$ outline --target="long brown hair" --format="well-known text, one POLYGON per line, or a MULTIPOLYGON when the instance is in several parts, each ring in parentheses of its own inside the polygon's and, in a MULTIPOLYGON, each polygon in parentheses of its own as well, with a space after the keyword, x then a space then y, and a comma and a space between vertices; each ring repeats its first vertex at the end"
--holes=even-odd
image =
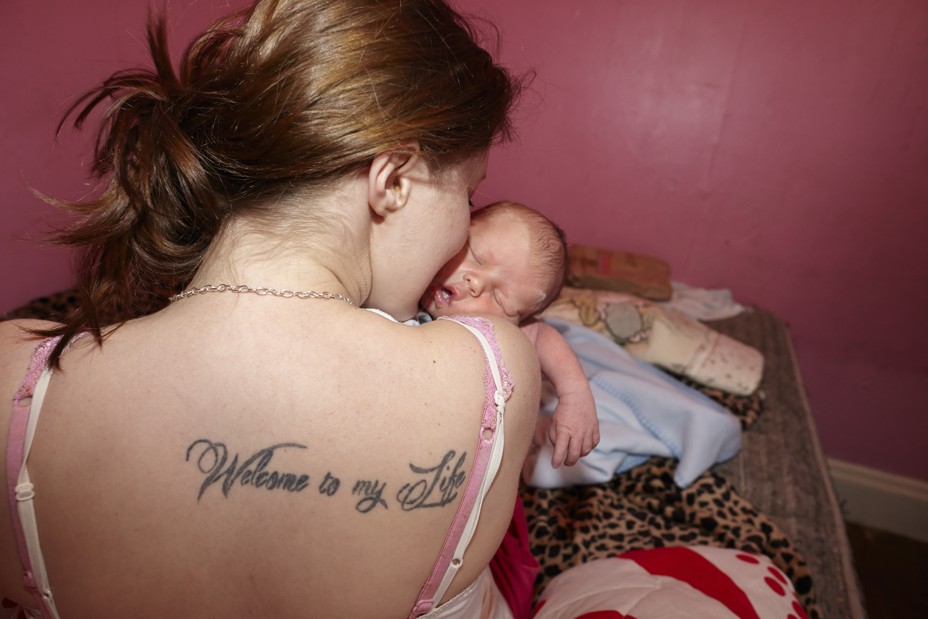
POLYGON ((105 182, 100 196, 84 202, 56 203, 81 215, 76 224, 58 234, 56 241, 82 249, 77 269, 79 305, 61 326, 40 333, 65 336, 51 358, 55 366, 66 343, 79 331, 90 331, 101 342, 100 328, 152 312, 166 305, 166 297, 188 284, 217 233, 232 214, 273 216, 274 198, 314 190, 362 169, 381 151, 415 141, 431 166, 450 165, 488 148, 496 139, 510 137, 509 113, 520 85, 478 43, 473 27, 442 0, 263 0, 218 21, 189 45, 176 72, 169 55, 164 15, 150 15, 147 32, 153 68, 120 71, 78 99, 65 116, 79 129, 98 106, 107 101, 97 137, 93 173, 105 182))

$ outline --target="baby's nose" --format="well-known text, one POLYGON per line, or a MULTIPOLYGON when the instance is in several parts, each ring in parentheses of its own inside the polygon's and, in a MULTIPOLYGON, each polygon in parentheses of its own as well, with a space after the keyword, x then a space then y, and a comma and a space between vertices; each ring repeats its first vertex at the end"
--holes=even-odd
POLYGON ((464 279, 472 296, 478 296, 483 293, 484 284, 483 279, 477 274, 473 272, 469 272, 464 275, 464 279))

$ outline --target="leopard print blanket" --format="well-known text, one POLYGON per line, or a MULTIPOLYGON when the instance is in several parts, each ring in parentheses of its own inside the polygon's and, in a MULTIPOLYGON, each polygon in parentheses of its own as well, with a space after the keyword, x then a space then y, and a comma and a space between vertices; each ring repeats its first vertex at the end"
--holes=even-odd
MULTIPOLYGON (((617 475, 608 483, 552 489, 522 487, 521 494, 525 508, 532 551, 543 568, 535 584, 536 598, 552 578, 567 568, 587 561, 615 556, 630 550, 668 546, 703 545, 744 550, 766 555, 791 579, 810 618, 822 619, 812 588, 812 577, 805 561, 782 530, 775 523, 740 496, 728 481, 712 471, 707 471, 688 487, 682 490, 673 481, 674 459, 653 457, 637 467, 617 475)), ((716 400, 735 414, 745 430, 750 427, 763 411, 763 393, 742 397, 703 387, 681 378, 686 383, 716 400)))

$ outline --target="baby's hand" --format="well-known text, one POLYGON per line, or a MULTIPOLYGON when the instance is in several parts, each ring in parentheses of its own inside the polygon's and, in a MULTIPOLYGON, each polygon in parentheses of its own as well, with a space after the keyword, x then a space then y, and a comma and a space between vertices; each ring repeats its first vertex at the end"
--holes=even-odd
POLYGON ((588 455, 599 442, 600 438, 598 419, 592 392, 588 391, 584 394, 574 394, 569 398, 560 398, 547 431, 547 436, 554 447, 551 463, 555 469, 563 464, 574 466, 581 457, 588 455))

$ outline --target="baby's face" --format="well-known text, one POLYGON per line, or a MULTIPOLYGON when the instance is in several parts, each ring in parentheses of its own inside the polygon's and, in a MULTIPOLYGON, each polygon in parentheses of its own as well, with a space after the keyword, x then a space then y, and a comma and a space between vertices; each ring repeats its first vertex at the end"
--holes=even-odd
POLYGON ((421 305, 433 317, 448 315, 478 313, 503 317, 518 325, 544 298, 544 291, 533 266, 531 243, 526 224, 513 215, 505 213, 476 219, 471 222, 468 241, 464 248, 441 269, 422 298, 421 305))

